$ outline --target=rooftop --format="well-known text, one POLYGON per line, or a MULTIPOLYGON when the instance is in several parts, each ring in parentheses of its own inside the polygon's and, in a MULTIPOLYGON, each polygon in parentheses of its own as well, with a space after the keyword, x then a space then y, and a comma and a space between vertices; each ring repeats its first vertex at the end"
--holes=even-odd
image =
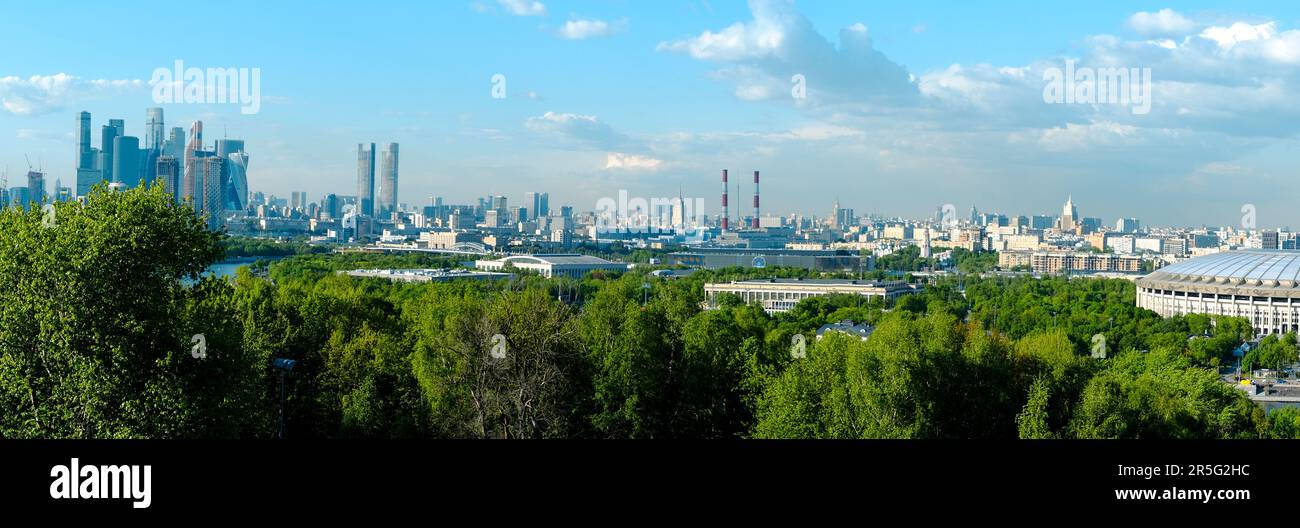
POLYGON ((1218 253, 1195 258, 1162 268, 1149 275, 1148 279, 1190 282, 1216 283, 1228 285, 1278 287, 1293 288, 1300 284, 1300 251, 1280 250, 1244 250, 1218 253))
POLYGON ((515 255, 502 258, 501 261, 514 263, 525 262, 534 262, 539 264, 562 265, 621 265, 621 263, 609 261, 605 259, 589 255, 573 254, 536 254, 534 255, 515 255))

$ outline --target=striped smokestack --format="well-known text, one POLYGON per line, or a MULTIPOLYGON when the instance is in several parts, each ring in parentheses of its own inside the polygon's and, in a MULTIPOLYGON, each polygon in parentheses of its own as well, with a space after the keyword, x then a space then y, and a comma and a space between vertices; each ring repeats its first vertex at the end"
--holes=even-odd
POLYGON ((760 204, 759 189, 760 173, 756 170, 753 174, 755 188, 753 202, 754 213, 751 222, 751 228, 758 229, 759 227, 760 204))
POLYGON ((727 231, 729 227, 728 187, 728 170, 724 169, 722 173, 723 192, 722 193, 722 210, 721 228, 723 232, 727 231))

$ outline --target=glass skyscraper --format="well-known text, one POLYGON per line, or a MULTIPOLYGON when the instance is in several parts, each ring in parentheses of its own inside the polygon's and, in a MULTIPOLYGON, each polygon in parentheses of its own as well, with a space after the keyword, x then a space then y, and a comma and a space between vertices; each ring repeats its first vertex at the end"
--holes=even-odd
POLYGON ((368 150, 364 144, 358 144, 358 168, 357 195, 358 213, 367 216, 374 216, 375 208, 375 144, 370 142, 368 150))
POLYGON ((379 187, 379 212, 380 216, 386 216, 397 210, 398 200, 397 186, 398 182, 399 147, 397 143, 390 143, 382 156, 382 166, 379 187))

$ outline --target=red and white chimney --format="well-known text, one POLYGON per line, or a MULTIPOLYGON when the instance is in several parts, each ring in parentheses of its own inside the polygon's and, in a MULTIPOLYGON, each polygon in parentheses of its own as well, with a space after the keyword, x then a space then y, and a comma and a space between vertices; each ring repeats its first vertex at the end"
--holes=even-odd
POLYGON ((760 204, 759 189, 760 173, 756 170, 753 174, 754 183, 755 191, 754 189, 753 206, 754 210, 753 217, 751 221, 751 228, 755 229, 759 229, 760 204))
POLYGON ((729 228, 729 218, 728 195, 728 170, 724 169, 722 171, 722 182, 723 186, 722 199, 722 207, 721 230, 725 233, 729 228))

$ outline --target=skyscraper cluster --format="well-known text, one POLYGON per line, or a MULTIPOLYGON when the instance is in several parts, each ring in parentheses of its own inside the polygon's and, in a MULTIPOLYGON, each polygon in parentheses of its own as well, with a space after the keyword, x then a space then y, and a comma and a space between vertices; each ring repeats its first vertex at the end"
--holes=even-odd
POLYGON ((203 123, 197 120, 190 128, 187 139, 184 128, 174 127, 167 136, 163 108, 149 108, 146 113, 143 147, 139 138, 126 135, 125 120, 112 119, 101 128, 100 148, 93 147, 91 142, 92 114, 83 111, 78 115, 77 168, 75 197, 87 196, 95 184, 106 182, 132 188, 143 182, 158 182, 181 203, 190 202, 201 214, 207 214, 209 226, 217 230, 223 224, 225 212, 245 210, 248 204, 247 168, 249 159, 242 140, 226 139, 217 140, 210 148, 203 142, 203 123))
POLYGON ((386 150, 377 156, 381 162, 378 181, 376 181, 376 143, 370 143, 368 147, 364 144, 358 144, 357 214, 370 217, 390 215, 398 209, 399 144, 389 143, 386 150))

